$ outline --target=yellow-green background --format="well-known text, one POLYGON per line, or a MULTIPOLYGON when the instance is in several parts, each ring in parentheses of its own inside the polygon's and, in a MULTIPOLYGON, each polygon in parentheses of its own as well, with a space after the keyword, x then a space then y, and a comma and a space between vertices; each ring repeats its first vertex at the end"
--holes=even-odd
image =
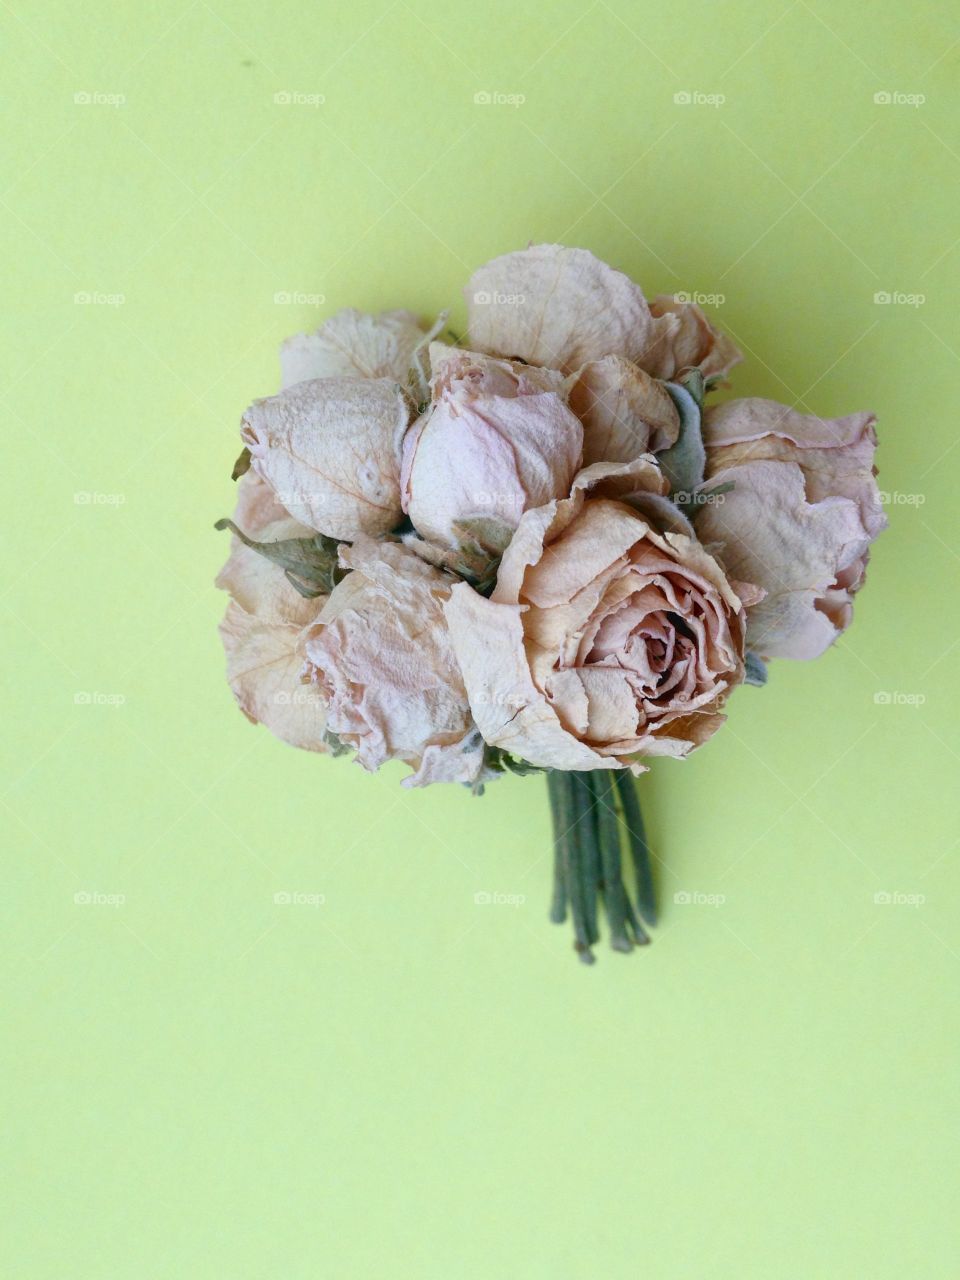
POLYGON ((561 4, 376 2, 10 3, 2 4, 2 278, 3 738, 6 1244, 0 1274, 19 1280, 632 1277, 951 1278, 960 1274, 956 1227, 957 1012, 957 443, 960 20, 946 5, 848 0, 561 4), (241 718, 224 683, 212 579, 227 546, 211 522, 230 510, 239 413, 277 385, 277 342, 346 305, 464 311, 458 290, 474 265, 533 239, 584 245, 656 290, 723 294, 714 314, 748 354, 734 385, 827 415, 871 407, 881 415, 881 486, 897 495, 849 636, 817 664, 775 666, 768 689, 739 692, 726 729, 689 763, 659 762, 640 786, 660 864, 663 922, 649 951, 583 968, 545 916, 550 874, 545 788, 539 778, 506 780, 479 802, 455 787, 403 792, 398 769, 371 778, 351 764, 293 752, 241 718), (925 295, 922 305, 874 303, 876 291, 925 295), (323 905, 274 905, 276 892, 324 896, 323 905), (520 906, 474 904, 482 891, 525 897, 520 906), (525 97, 520 105, 474 103, 481 92, 525 97), (725 96, 721 106, 673 101, 681 93, 725 96), (674 902, 676 893, 722 896, 721 905, 674 902), (880 93, 925 96, 921 105, 873 100, 880 93))

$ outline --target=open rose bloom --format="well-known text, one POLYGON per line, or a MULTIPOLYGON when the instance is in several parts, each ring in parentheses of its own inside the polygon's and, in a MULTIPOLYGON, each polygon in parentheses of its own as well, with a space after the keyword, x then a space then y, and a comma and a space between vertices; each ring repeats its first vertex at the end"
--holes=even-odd
POLYGON ((555 831, 554 920, 572 916, 577 951, 590 961, 601 900, 616 950, 644 943, 655 912, 648 849, 632 780, 656 756, 686 757, 722 727, 727 699, 740 684, 764 684, 769 660, 818 658, 849 625, 873 541, 886 525, 875 477, 876 419, 866 411, 830 418, 764 399, 712 399, 742 356, 697 305, 666 295, 648 300, 638 285, 585 250, 538 244, 487 262, 466 285, 467 331, 460 341, 402 309, 372 315, 348 310, 283 344, 281 389, 251 406, 242 417, 237 499, 230 556, 216 583, 231 595, 221 630, 231 688, 244 714, 292 745, 335 756, 349 751, 365 770, 400 760, 411 769, 406 786, 458 781, 477 793, 504 772, 546 772, 555 831), (634 861, 633 893, 621 873, 624 847, 634 861))

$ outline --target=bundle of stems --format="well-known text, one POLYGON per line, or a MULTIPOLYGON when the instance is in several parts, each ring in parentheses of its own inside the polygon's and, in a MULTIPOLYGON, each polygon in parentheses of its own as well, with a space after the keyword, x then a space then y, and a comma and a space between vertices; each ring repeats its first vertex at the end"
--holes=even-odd
POLYGON ((611 948, 624 953, 651 941, 643 926, 656 923, 656 907, 649 848, 632 776, 625 770, 566 772, 551 770, 547 775, 554 834, 554 885, 550 916, 553 923, 563 923, 571 914, 574 932, 574 947, 583 963, 594 963, 593 946, 599 941, 598 904, 602 902, 609 928, 611 948), (622 844, 629 846, 635 877, 635 902, 631 897, 622 875, 622 844))

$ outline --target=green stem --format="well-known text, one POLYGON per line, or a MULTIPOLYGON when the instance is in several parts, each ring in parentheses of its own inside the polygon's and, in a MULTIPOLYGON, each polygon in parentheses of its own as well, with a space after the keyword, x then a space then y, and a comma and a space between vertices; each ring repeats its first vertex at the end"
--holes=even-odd
POLYGON ((574 947, 583 963, 593 963, 592 946, 599 940, 598 907, 601 894, 613 949, 625 952, 650 941, 639 916, 652 923, 655 918, 654 893, 648 849, 639 806, 631 779, 615 769, 589 772, 548 771, 547 779, 554 833, 554 879, 550 918, 556 924, 566 920, 569 907, 574 933, 574 947), (623 879, 621 849, 625 828, 629 841, 636 871, 638 903, 634 905, 623 879), (618 796, 623 815, 617 809, 618 796))
POLYGON ((626 771, 616 773, 615 781, 623 810, 623 821, 627 831, 635 870, 637 903, 641 915, 648 924, 655 925, 657 917, 656 900, 649 849, 643 819, 632 776, 626 771))

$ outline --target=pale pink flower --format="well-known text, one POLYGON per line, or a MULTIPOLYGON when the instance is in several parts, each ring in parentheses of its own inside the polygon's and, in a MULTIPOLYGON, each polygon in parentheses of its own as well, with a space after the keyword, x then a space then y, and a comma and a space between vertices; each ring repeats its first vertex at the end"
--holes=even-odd
POLYGON ((296 383, 272 398, 256 401, 243 416, 241 435, 251 455, 253 469, 270 485, 280 505, 300 522, 337 540, 350 540, 362 533, 379 534, 394 529, 401 519, 399 479, 401 443, 410 418, 411 403, 396 382, 386 379, 331 377, 296 383))
MULTIPOLYGON (((281 740, 308 750, 325 751, 325 708, 318 690, 300 683, 304 661, 303 628, 317 618, 325 598, 304 599, 286 578, 282 569, 233 537, 230 555, 215 583, 232 595, 220 631, 227 660, 228 679, 237 703, 250 721, 263 724, 281 740)), ((287 516, 258 526, 249 519, 251 492, 260 498, 260 482, 247 475, 241 481, 242 493, 237 512, 237 524, 260 541, 267 542, 311 536, 311 531, 287 516)))
POLYGON ((733 487, 716 500, 704 504, 695 522, 700 539, 715 546, 728 572, 764 587, 765 597, 748 611, 748 646, 763 657, 817 658, 852 621, 852 598, 864 580, 870 544, 887 525, 875 478, 875 417, 863 412, 832 420, 804 414, 768 399, 737 399, 706 411, 704 430, 708 465, 706 489, 728 484, 733 487))
POLYGON ((403 508, 422 538, 453 548, 463 539, 462 523, 477 520, 492 522, 506 539, 525 510, 566 492, 582 458, 583 427, 567 406, 561 373, 489 357, 433 343, 430 348, 432 404, 407 434, 404 444, 401 478, 403 508))
POLYGON ((743 601, 716 562, 688 533, 660 531, 657 524, 623 499, 632 491, 662 496, 663 480, 652 458, 626 466, 595 466, 578 476, 572 496, 526 512, 502 561, 493 597, 485 599, 465 583, 454 588, 445 611, 476 721, 486 741, 542 767, 579 770, 630 766, 639 773, 643 756, 684 756, 707 739, 722 722, 721 706, 728 692, 743 679, 743 601))
POLYGON ((390 759, 404 760, 416 770, 405 785, 422 785, 438 781, 475 782, 484 779, 484 744, 475 725, 443 613, 453 580, 400 544, 361 537, 350 547, 341 548, 341 561, 351 572, 338 584, 305 639, 307 675, 328 706, 327 728, 345 745, 355 749, 358 761, 371 772, 390 759))

